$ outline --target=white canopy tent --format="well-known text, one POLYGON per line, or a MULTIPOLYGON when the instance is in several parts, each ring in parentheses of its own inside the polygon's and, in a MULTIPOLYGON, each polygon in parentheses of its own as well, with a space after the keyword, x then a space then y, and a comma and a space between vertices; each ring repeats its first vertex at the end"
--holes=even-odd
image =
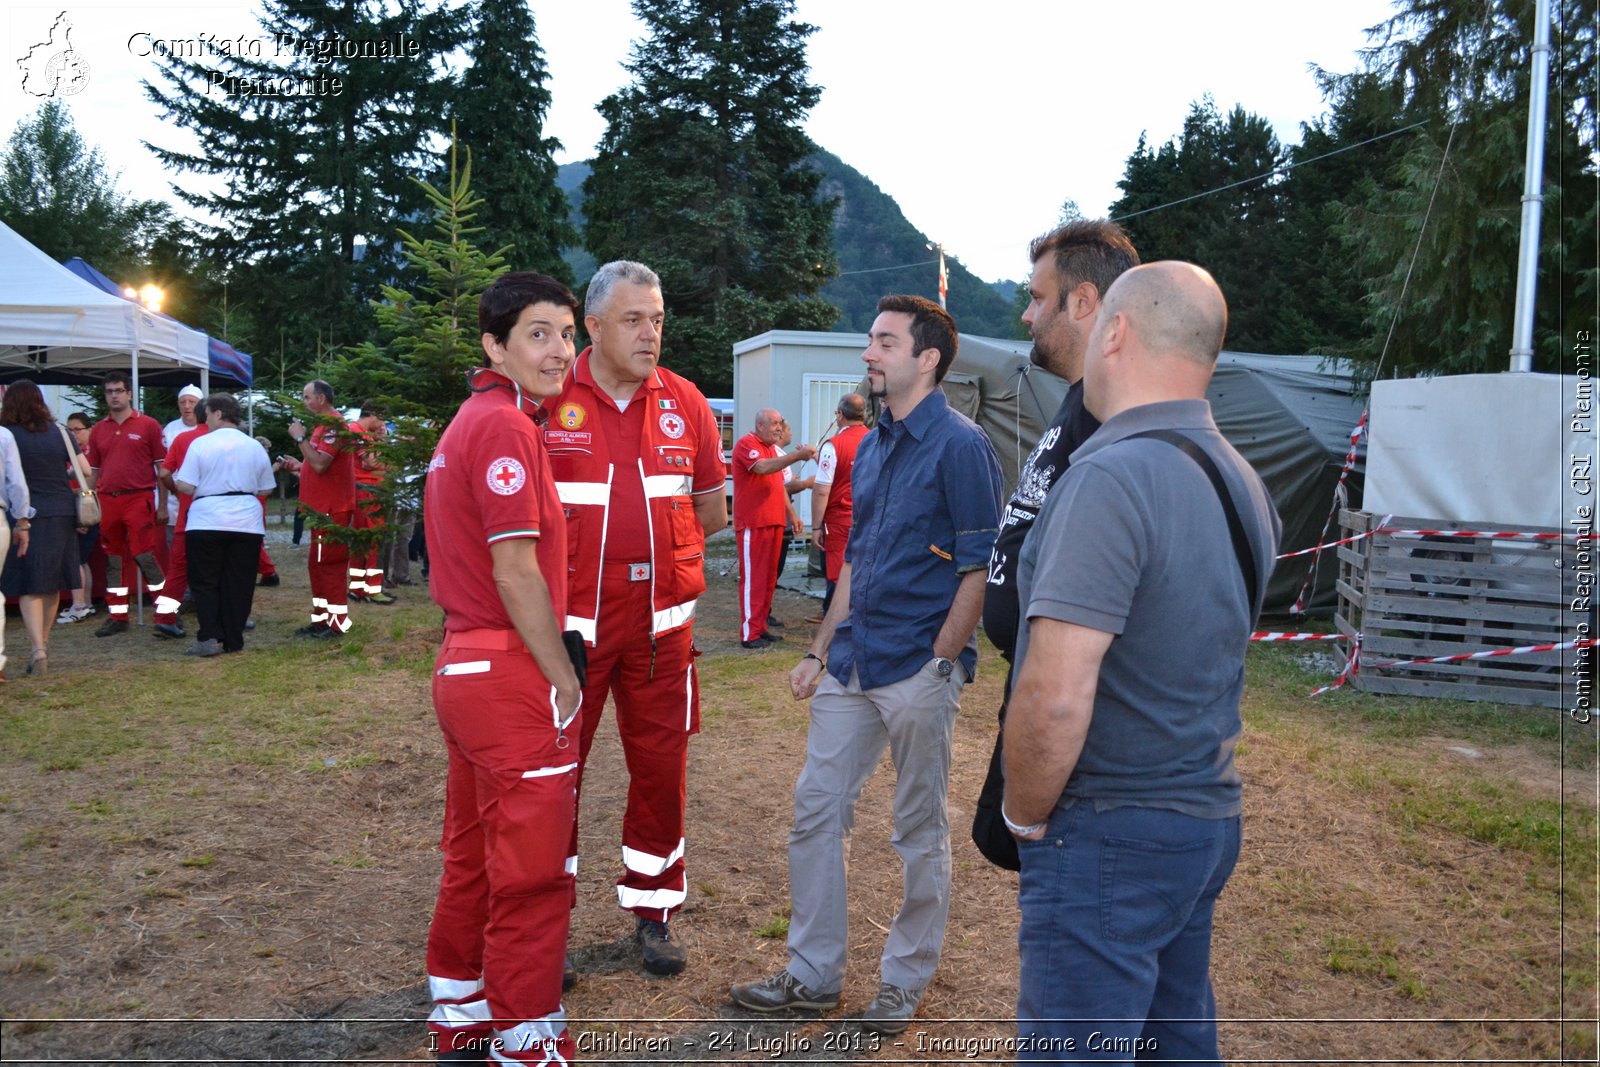
POLYGON ((140 385, 185 384, 199 378, 201 390, 209 391, 208 337, 170 318, 153 313, 128 299, 104 292, 80 278, 0 222, 0 382, 27 377, 41 384, 94 384, 109 370, 130 370, 136 390, 140 385))

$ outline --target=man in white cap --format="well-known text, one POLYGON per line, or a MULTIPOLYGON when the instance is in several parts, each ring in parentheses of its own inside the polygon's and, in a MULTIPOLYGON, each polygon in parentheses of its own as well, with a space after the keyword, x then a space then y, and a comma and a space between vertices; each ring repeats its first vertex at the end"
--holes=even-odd
MULTIPOLYGON (((169 450, 178 436, 200 424, 198 408, 204 394, 196 385, 190 384, 180 389, 177 400, 180 416, 167 423, 163 429, 163 443, 169 450)), ((163 542, 158 538, 158 555, 165 568, 167 552, 172 540, 172 530, 177 516, 178 502, 170 487, 164 485, 165 508, 158 509, 158 514, 165 514, 166 536, 163 542)))

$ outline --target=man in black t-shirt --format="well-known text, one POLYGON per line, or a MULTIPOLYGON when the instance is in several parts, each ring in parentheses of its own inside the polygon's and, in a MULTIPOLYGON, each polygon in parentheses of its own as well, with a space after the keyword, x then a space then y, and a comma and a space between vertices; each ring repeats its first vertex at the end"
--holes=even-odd
POLYGON ((1017 485, 1005 507, 989 567, 983 618, 986 633, 1010 663, 1015 651, 1019 612, 1015 575, 1022 544, 1052 488, 1065 472, 1071 455, 1100 425, 1084 407, 1082 393, 1084 354, 1103 294, 1117 277, 1141 261, 1121 227, 1105 220, 1074 220, 1034 240, 1029 247, 1033 266, 1028 286, 1031 300, 1021 319, 1028 324, 1034 345, 1029 358, 1033 364, 1071 383, 1068 393, 1021 470, 1017 485))
MULTIPOLYGON (((1104 293, 1121 273, 1139 264, 1139 256, 1123 230, 1112 221, 1075 219, 1035 239, 1029 247, 1033 267, 1028 286, 1031 300, 1023 316, 1034 342, 1030 362, 1071 383, 1066 396, 1019 473, 1018 482, 1003 511, 988 571, 983 616, 984 631, 1009 663, 1013 662, 1020 621, 1016 575, 1023 544, 1052 488, 1066 472, 1071 454, 1099 428, 1100 423, 1084 408, 1082 379, 1085 351, 1104 293)), ((972 834, 984 855, 1015 870, 1014 846, 1000 828, 999 804, 1003 783, 1002 752, 997 742, 978 806, 972 834), (1009 864, 1001 857, 1012 852, 1009 864)), ((1013 676, 1009 671, 998 719, 1003 724, 1013 676)))

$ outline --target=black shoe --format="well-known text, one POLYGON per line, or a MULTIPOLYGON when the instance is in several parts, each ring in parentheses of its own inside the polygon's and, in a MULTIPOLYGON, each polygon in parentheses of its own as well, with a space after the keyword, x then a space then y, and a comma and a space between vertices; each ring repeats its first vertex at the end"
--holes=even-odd
POLYGON ((129 629, 129 624, 126 620, 114 616, 109 618, 94 631, 96 637, 105 637, 123 633, 129 629))
POLYGON ((769 631, 765 633, 761 636, 761 640, 770 643, 779 643, 784 641, 784 638, 769 631))
POLYGON ((156 623, 153 627, 154 635, 159 638, 168 639, 183 639, 188 635, 181 625, 173 623, 156 623))
POLYGON ((578 982, 578 974, 570 956, 566 955, 564 959, 562 982, 562 993, 572 990, 578 982))
POLYGON ((281 577, 276 573, 262 576, 257 583, 259 587, 276 587, 281 585, 281 577))
POLYGON ((771 643, 764 636, 745 641, 741 641, 741 648, 753 650, 767 648, 771 643))
POLYGON ((311 637, 320 631, 328 629, 325 623, 313 623, 308 625, 297 628, 294 632, 297 637, 311 637))
POLYGON ((769 614, 766 624, 769 629, 780 629, 785 628, 785 624, 774 616, 769 614))
POLYGON ((308 639, 316 640, 332 640, 342 638, 344 632, 329 626, 312 629, 313 631, 305 635, 308 639))
POLYGON ((637 922, 635 940, 639 944, 645 969, 651 973, 659 975, 676 975, 684 969, 686 962, 686 949, 680 944, 673 941, 667 923, 641 918, 637 922))

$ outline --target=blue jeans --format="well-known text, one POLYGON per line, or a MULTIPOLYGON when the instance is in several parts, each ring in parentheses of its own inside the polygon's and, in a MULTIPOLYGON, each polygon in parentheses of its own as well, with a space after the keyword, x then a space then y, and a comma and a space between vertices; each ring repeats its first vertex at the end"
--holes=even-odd
POLYGON ((1123 806, 1097 812, 1093 801, 1080 801, 1053 813, 1044 839, 1020 843, 1021 972, 1018 1007, 1019 1059, 1094 1062, 1160 1060, 1166 1063, 1221 1062, 1216 1042, 1215 1005, 1208 973, 1213 907, 1236 863, 1240 845, 1240 819, 1203 819, 1164 809, 1123 806))

